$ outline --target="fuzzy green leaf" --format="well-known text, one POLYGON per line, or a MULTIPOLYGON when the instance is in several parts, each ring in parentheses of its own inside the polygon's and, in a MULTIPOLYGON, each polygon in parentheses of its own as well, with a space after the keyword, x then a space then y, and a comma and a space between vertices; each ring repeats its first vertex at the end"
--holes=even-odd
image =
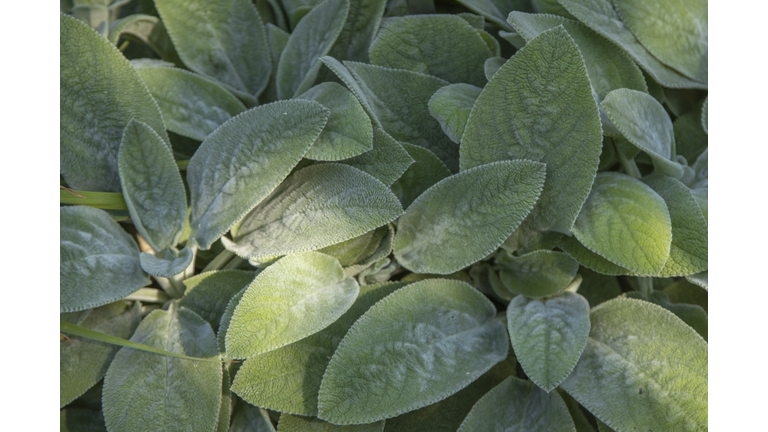
POLYGON ((249 285, 247 285, 234 295, 227 304, 219 324, 217 334, 217 342, 220 353, 225 354, 226 352, 226 334, 237 306, 247 290, 249 285))
POLYGON ((140 14, 132 14, 115 21, 110 24, 109 35, 109 41, 113 44, 118 44, 121 38, 130 40, 139 39, 162 58, 167 61, 181 66, 182 62, 177 53, 162 21, 156 16, 140 14))
POLYGON ((402 143, 402 147, 407 151, 414 162, 390 187, 399 199, 404 209, 406 208, 424 192, 435 184, 451 175, 450 171, 440 159, 436 155, 425 148, 406 143, 402 143))
POLYGON ((342 426, 329 423, 316 418, 311 418, 298 416, 287 414, 282 414, 278 426, 277 432, 382 432, 386 423, 383 421, 369 424, 359 425, 350 425, 342 426))
POLYGON ((501 245, 529 213, 535 204, 545 180, 545 166, 537 162, 521 160, 496 162, 467 170, 438 182, 415 200, 400 219, 394 245, 395 256, 399 263, 409 270, 419 273, 449 274, 459 270, 485 257, 501 245))
POLYGON ((493 77, 506 62, 508 60, 500 56, 496 56, 487 59, 484 64, 484 74, 489 82, 493 77))
POLYGON ((333 47, 329 53, 330 56, 340 60, 346 60, 368 62, 368 49, 372 41, 378 32, 387 0, 356 0, 350 2, 349 12, 345 23, 333 47))
POLYGON ((140 255, 140 263, 143 270, 151 275, 160 277, 169 278, 178 274, 187 269, 192 262, 194 255, 193 251, 187 247, 178 252, 174 250, 166 249, 162 251, 162 257, 151 254, 143 251, 140 255))
POLYGON ((265 411, 246 403, 240 403, 233 414, 231 424, 228 432, 276 432, 270 421, 265 411))
POLYGON ((317 250, 320 252, 334 257, 339 260, 340 264, 344 267, 348 267, 357 263, 368 256, 379 244, 372 244, 377 241, 380 243, 383 236, 375 236, 377 229, 368 232, 360 236, 317 250))
POLYGON ((354 167, 371 175, 386 185, 390 186, 403 175, 406 170, 413 164, 414 160, 398 141, 395 140, 388 134, 378 127, 373 127, 373 149, 355 157, 339 162, 354 167))
POLYGON ((692 283, 697 285, 703 288, 708 291, 708 270, 703 272, 686 276, 686 279, 692 283))
POLYGON ((183 281, 187 290, 179 305, 190 309, 208 322, 214 331, 218 331, 222 317, 231 299, 239 292, 248 286, 254 279, 257 273, 250 271, 228 270, 221 270, 202 273, 183 281))
POLYGON ((538 250, 519 256, 515 256, 505 253, 500 254, 496 260, 496 264, 500 266, 501 270, 500 276, 501 280, 508 289, 514 293, 536 298, 552 295, 566 288, 576 275, 579 267, 578 263, 566 253, 548 250, 538 250))
POLYGON ((452 84, 439 89, 430 99, 428 105, 430 114, 439 122, 444 133, 455 143, 460 143, 468 119, 475 102, 482 91, 482 89, 469 84, 452 84))
POLYGON ((492 320, 496 312, 491 302, 468 284, 457 281, 431 279, 412 284, 399 290, 380 301, 365 313, 351 328, 338 347, 325 373, 320 389, 318 408, 320 418, 338 424, 355 424, 368 423, 388 418, 435 403, 461 390, 507 356, 508 344, 502 322, 492 320), (382 395, 398 395, 383 399, 382 395))
POLYGON ((512 30, 507 23, 506 20, 510 12, 523 9, 522 4, 526 2, 519 0, 458 0, 458 2, 473 12, 483 16, 489 21, 495 24, 504 30, 512 30))
POLYGON ((574 237, 564 237, 557 246, 577 261, 583 266, 588 268, 600 274, 605 275, 615 276, 633 274, 632 272, 612 262, 590 250, 582 244, 574 237))

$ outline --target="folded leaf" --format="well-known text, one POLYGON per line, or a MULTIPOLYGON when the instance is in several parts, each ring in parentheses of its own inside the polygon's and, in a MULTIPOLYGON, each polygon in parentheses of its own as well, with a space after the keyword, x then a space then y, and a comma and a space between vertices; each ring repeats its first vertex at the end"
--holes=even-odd
POLYGON ((239 221, 282 182, 320 134, 328 119, 329 111, 317 102, 300 100, 277 102, 252 109, 231 119, 206 138, 191 160, 187 169, 187 181, 189 185, 191 198, 191 235, 203 249, 208 249, 210 245, 239 221))
POLYGON ((708 270, 703 272, 686 276, 686 278, 688 281, 701 287, 708 291, 708 270))
POLYGON ((482 89, 469 84, 452 84, 439 89, 430 99, 428 105, 430 114, 439 122, 444 133, 455 143, 460 143, 468 118, 476 100, 481 93, 482 89))
POLYGON ((60 15, 60 170, 69 187, 78 190, 101 192, 117 192, 121 190, 118 165, 118 152, 124 129, 131 119, 144 122, 159 135, 164 143, 170 147, 160 111, 140 77, 118 50, 103 37, 78 20, 65 15, 60 15))
POLYGON ((577 293, 565 292, 559 295, 542 300, 532 299, 522 295, 515 297, 510 303, 506 312, 509 332, 513 348, 520 364, 528 377, 546 392, 550 392, 556 387, 571 373, 586 345, 590 327, 588 301, 577 293))
POLYGON ((179 274, 188 268, 194 257, 193 251, 186 246, 180 252, 172 251, 166 249, 161 252, 163 256, 161 257, 146 252, 142 252, 139 257, 141 266, 144 271, 154 276, 169 278, 179 274))
POLYGON ((356 237, 392 221, 402 214, 402 209, 398 200, 386 186, 371 176, 355 168, 335 163, 309 166, 296 172, 287 179, 242 221, 233 240, 221 239, 227 248, 245 258, 276 256, 291 253, 318 249, 356 237))
POLYGON ((495 56, 487 59, 484 63, 484 73, 487 80, 490 81, 502 66, 506 63, 507 59, 499 56, 495 56))
POLYGON ((461 4, 471 11, 483 16, 489 21, 495 24, 504 30, 512 30, 507 23, 506 20, 509 13, 515 10, 520 10, 524 1, 516 0, 456 0, 461 4))
POLYGON ((335 352, 325 373, 320 389, 318 408, 320 418, 336 424, 355 424, 368 423, 388 418, 435 403, 461 390, 507 356, 508 342, 501 322, 492 320, 496 311, 491 302, 468 284, 451 280, 431 279, 409 285, 384 298, 365 313, 351 328, 335 352), (385 394, 398 396, 391 398, 381 398, 385 394))
POLYGON ((341 161, 339 162, 354 167, 367 173, 378 179, 387 186, 391 186, 395 181, 401 177, 414 161, 413 159, 400 143, 395 140, 388 134, 378 127, 373 127, 373 149, 366 152, 358 156, 341 161))
POLYGON ((249 358, 285 346, 318 332, 334 322, 349 309, 359 293, 358 285, 354 279, 343 279, 342 267, 335 258, 316 252, 308 252, 284 257, 259 274, 250 285, 236 307, 227 331, 226 340, 227 355, 233 358, 249 358))
POLYGON ((394 225, 391 223, 386 226, 377 229, 374 234, 374 239, 369 245, 369 250, 372 250, 370 255, 360 262, 344 269, 345 277, 350 277, 355 276, 367 269, 386 257, 392 252, 395 233, 394 225), (373 245, 377 245, 375 249, 371 249, 373 245))
POLYGON ((349 425, 345 426, 335 425, 316 418, 311 418, 298 416, 287 414, 282 414, 278 426, 278 432, 383 432, 385 424, 384 421, 369 424, 359 425, 349 425))
POLYGON ((146 285, 150 282, 141 268, 139 260, 139 249, 131 236, 127 233, 103 210, 82 206, 60 207, 60 312, 73 312, 97 307, 124 298, 146 285))
POLYGON ((201 273, 183 281, 187 290, 179 305, 190 309, 208 322, 214 331, 218 331, 222 317, 231 299, 239 292, 248 286, 254 279, 258 272, 235 270, 220 270, 201 273))
POLYGON ((529 297, 538 298, 552 295, 566 288, 576 275, 579 267, 578 263, 566 253, 548 250, 539 250, 518 256, 502 253, 497 256, 496 263, 501 269, 500 278, 509 290, 516 294, 522 294, 529 297))
POLYGON ((399 198, 403 208, 407 208, 415 199, 432 186, 442 180, 451 175, 450 171, 440 159, 431 152, 425 148, 406 143, 402 143, 402 147, 406 150, 414 162, 408 168, 391 186, 391 188, 395 194, 399 198))
POLYGON ((587 197, 596 172, 602 147, 602 135, 599 115, 582 57, 574 42, 561 26, 540 34, 502 66, 477 99, 466 126, 461 146, 461 166, 463 170, 491 162, 518 158, 540 161, 547 164, 547 176, 541 196, 530 217, 533 227, 541 231, 555 231, 569 233, 582 205, 587 197))
POLYGON ((325 254, 330 255, 339 260, 340 263, 344 268, 355 264, 365 258, 377 247, 383 237, 374 235, 379 229, 373 230, 355 238, 326 247, 317 251, 325 254), (376 245, 372 245, 375 241, 379 241, 376 245), (374 248, 369 250, 369 245, 374 248))
POLYGON ((592 310, 590 318, 592 325, 587 345, 577 366, 561 387, 601 420, 616 430, 700 431, 707 430, 708 359, 706 342, 692 329, 671 313, 658 306, 639 300, 619 298, 602 304, 592 310))
POLYGON ((602 256, 590 250, 582 244, 574 237, 564 237, 558 245, 558 247, 568 254, 582 265, 600 274, 605 275, 615 276, 633 274, 630 271, 608 260, 602 256))
POLYGON ((140 14, 132 14, 111 23, 109 30, 109 40, 112 44, 116 44, 120 41, 121 37, 130 36, 125 39, 135 38, 140 40, 149 47, 163 59, 174 64, 181 66, 182 62, 177 53, 162 21, 156 16, 140 14))
POLYGON ((499 247, 529 213, 539 197, 545 177, 545 166, 537 162, 522 160, 497 162, 470 169, 442 180, 427 190, 409 206, 405 214, 400 218, 394 244, 395 256, 399 263, 413 272, 443 274, 452 273, 482 259, 499 247))

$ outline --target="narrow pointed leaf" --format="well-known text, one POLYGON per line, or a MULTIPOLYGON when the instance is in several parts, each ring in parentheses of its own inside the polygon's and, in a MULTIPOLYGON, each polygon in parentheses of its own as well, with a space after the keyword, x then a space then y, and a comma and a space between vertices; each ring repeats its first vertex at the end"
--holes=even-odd
POLYGON ((231 299, 239 292, 248 286, 254 279, 257 273, 252 271, 230 270, 219 270, 199 274, 184 280, 187 290, 179 305, 187 308, 195 312, 209 323, 214 331, 218 331, 222 317, 231 299))
POLYGON ((439 122, 444 133, 455 143, 460 143, 468 119, 475 102, 482 91, 482 89, 469 84, 453 84, 444 87, 435 92, 429 101, 428 105, 430 114, 439 122))
POLYGON ((335 425, 316 418, 312 418, 292 415, 288 414, 281 415, 277 430, 279 432, 383 432, 385 424, 384 421, 361 425, 349 425, 345 426, 335 425))
POLYGON ((194 257, 193 251, 186 246, 179 253, 171 252, 167 249, 162 252, 164 256, 160 257, 146 252, 142 252, 139 257, 141 266, 144 271, 154 276, 169 278, 179 274, 188 268, 194 257))
POLYGON ((60 204, 65 204, 82 205, 101 209, 112 210, 127 210, 128 208, 121 193, 111 192, 97 192, 77 191, 71 192, 65 189, 60 189, 60 204))
POLYGON ((506 254, 501 254, 496 258, 496 263, 501 269, 500 278, 510 291, 517 294, 522 294, 529 297, 538 298, 552 295, 566 288, 576 275, 579 267, 577 262, 566 253, 548 250, 540 250, 517 256, 506 254))
POLYGON ((373 127, 373 149, 358 156, 341 161, 341 163, 357 168, 371 175, 379 180, 387 186, 391 186, 395 181, 401 177, 414 161, 413 159, 400 143, 395 140, 388 134, 378 127, 373 127))
POLYGON ((402 143, 403 147, 414 161, 402 175, 401 177, 392 184, 391 188, 400 201, 403 207, 406 208, 424 192, 435 184, 451 175, 450 171, 440 159, 431 152, 425 148, 406 143, 402 143))

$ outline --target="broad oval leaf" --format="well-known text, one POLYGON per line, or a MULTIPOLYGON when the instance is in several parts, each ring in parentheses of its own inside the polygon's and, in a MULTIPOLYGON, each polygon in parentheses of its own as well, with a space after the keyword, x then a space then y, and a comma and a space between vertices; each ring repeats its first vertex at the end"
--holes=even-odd
POLYGON ((347 18, 350 6, 350 0, 325 0, 310 11, 299 23, 291 34, 287 44, 281 55, 278 65, 276 79, 278 99, 288 99, 303 93, 313 85, 322 64, 319 59, 329 53, 341 31, 347 18))
POLYGON ((204 250, 240 220, 282 182, 320 134, 328 119, 329 111, 317 102, 300 100, 273 102, 250 110, 231 119, 206 138, 192 158, 187 168, 187 181, 189 185, 191 198, 191 235, 204 250))
POLYGON ((260 273, 250 285, 235 309, 226 334, 226 353, 233 358, 249 358, 285 346, 318 332, 334 322, 350 307, 357 297, 360 288, 354 279, 344 279, 342 267, 335 258, 316 252, 308 252, 284 257, 260 273))
POLYGON ((451 172, 439 158, 431 152, 425 148, 406 143, 402 143, 403 147, 414 161, 402 175, 402 176, 391 185, 391 188, 400 201, 403 207, 406 208, 425 191, 440 181, 450 176, 451 172))
POLYGON ((486 59, 494 55, 478 32, 467 21, 456 15, 412 15, 410 16, 385 19, 378 34, 370 45, 369 54, 372 64, 391 68, 408 70, 438 77, 452 83, 466 83, 482 87, 486 82, 482 65, 486 59))
POLYGON ((552 295, 566 288, 576 275, 579 267, 578 263, 566 253, 548 250, 538 250, 515 257, 505 252, 497 256, 496 263, 501 269, 500 278, 507 288, 514 293, 536 298, 552 295))
POLYGON ((151 275, 160 277, 169 278, 181 273, 189 267, 194 257, 194 253, 189 247, 185 247, 179 252, 173 251, 166 249, 162 252, 163 256, 161 257, 145 252, 140 253, 140 263, 143 270, 151 275))
POLYGON ((508 344, 502 322, 492 320, 497 311, 490 301, 469 285, 463 282, 440 279, 430 279, 409 285, 386 297, 371 308, 353 325, 336 350, 324 375, 320 389, 318 408, 320 418, 338 424, 355 424, 368 423, 388 418, 435 403, 461 390, 507 356, 508 344), (393 398, 382 398, 381 395, 398 395, 393 398))
POLYGON ((232 270, 219 270, 202 273, 186 279, 183 282, 187 290, 179 305, 190 309, 208 322, 214 331, 218 331, 220 323, 228 304, 236 294, 247 287, 254 279, 257 273, 252 271, 232 270))
POLYGON ((213 78, 246 97, 253 99, 266 87, 271 71, 271 61, 264 24, 252 2, 248 0, 226 0, 213 3, 206 0, 156 0, 155 5, 184 64, 193 71, 213 78))
POLYGON ((85 206, 60 207, 60 312, 73 312, 92 308, 116 301, 125 297, 145 286, 150 282, 141 268, 139 258, 139 249, 132 237, 119 226, 105 211, 85 206))
POLYGON ((203 76, 180 69, 167 67, 145 67, 137 70, 153 97, 157 102, 161 111, 168 130, 181 135, 200 141, 205 140, 208 135, 231 118, 246 110, 244 104, 216 82, 203 76))
POLYGON ((108 430, 114 432, 130 432, 138 430, 149 430, 161 432, 211 432, 217 424, 221 398, 222 369, 213 331, 205 321, 190 310, 173 305, 169 311, 157 310, 148 315, 139 325, 130 341, 140 343, 178 354, 211 360, 186 360, 123 347, 115 357, 105 377, 103 395, 103 407, 105 420, 108 430))
POLYGON ((354 167, 371 175, 386 185, 390 186, 403 175, 406 170, 413 164, 414 160, 402 145, 385 132, 379 126, 373 127, 373 149, 355 157, 340 161, 340 163, 354 167))
POLYGON ((186 192, 177 166, 170 150, 156 133, 146 124, 132 119, 126 127, 118 153, 118 162, 123 195, 134 225, 137 230, 156 252, 176 245, 182 233, 187 215, 186 192))
POLYGON ((586 347, 577 366, 560 386, 598 418, 617 431, 641 430, 676 431, 696 431, 707 430, 708 361, 707 344, 695 331, 670 312, 660 307, 641 300, 619 298, 603 303, 591 311, 591 330, 586 347))
POLYGON ((598 166, 602 145, 602 132, 599 115, 582 57, 575 43, 561 26, 542 33, 514 55, 494 76, 477 99, 466 126, 461 146, 461 168, 464 170, 491 162, 518 158, 540 161, 547 164, 547 176, 541 196, 530 217, 534 227, 541 231, 554 231, 569 233, 582 205, 587 197, 598 166))
POLYGON ((469 84, 453 84, 444 87, 435 92, 429 101, 428 105, 430 114, 439 122, 444 133, 454 142, 458 144, 461 140, 468 119, 475 102, 482 91, 482 89, 469 84))
POLYGON ((113 45, 85 24, 73 18, 62 14, 60 21, 60 170, 69 187, 79 190, 102 192, 117 192, 121 190, 118 165, 118 152, 124 129, 132 118, 147 123, 161 138, 166 145, 171 147, 160 112, 143 82, 131 65, 113 45))
POLYGON ((587 300, 577 293, 565 292, 554 297, 539 300, 520 295, 511 300, 507 310, 508 329, 514 351, 527 376, 546 392, 550 392, 562 382, 573 370, 586 344, 590 328, 589 312, 590 308, 587 300))
POLYGON ((373 130, 370 119, 355 96, 341 85, 333 82, 326 82, 318 85, 301 94, 300 99, 316 101, 326 107, 330 112, 327 124, 304 158, 316 160, 334 161, 353 157, 373 149, 373 130))
POLYGON ((589 197, 584 205, 573 229, 576 239, 590 250, 618 265, 640 275, 659 275, 669 257, 672 238, 672 228, 669 211, 663 199, 649 187, 638 180, 620 173, 610 172, 598 174, 589 197))
POLYGON ((296 172, 287 179, 246 217, 239 226, 233 241, 222 239, 228 249, 245 258, 261 258, 318 249, 356 237, 392 221, 402 214, 402 209, 398 200, 386 186, 368 174, 349 166, 329 163, 309 166, 296 172))
POLYGON ((577 432, 566 405, 557 392, 548 393, 536 387, 533 382, 522 380, 514 377, 510 377, 489 392, 475 404, 457 432, 485 432, 489 431, 506 432, 577 432))
POLYGON ((402 266, 416 273, 450 274, 482 259, 499 247, 530 212, 538 198, 545 180, 545 166, 537 162, 522 160, 496 162, 467 170, 438 182, 415 200, 400 219, 394 245, 395 257, 402 266))

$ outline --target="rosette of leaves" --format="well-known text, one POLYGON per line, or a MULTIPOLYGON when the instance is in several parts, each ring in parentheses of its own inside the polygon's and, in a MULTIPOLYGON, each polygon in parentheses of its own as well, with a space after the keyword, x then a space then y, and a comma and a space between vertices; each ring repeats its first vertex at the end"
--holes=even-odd
POLYGON ((325 431, 707 431, 708 156, 707 129, 707 5, 704 1, 574 0, 172 0, 138 1, 61 1, 60 31, 60 320, 61 430, 126 432, 325 431))

